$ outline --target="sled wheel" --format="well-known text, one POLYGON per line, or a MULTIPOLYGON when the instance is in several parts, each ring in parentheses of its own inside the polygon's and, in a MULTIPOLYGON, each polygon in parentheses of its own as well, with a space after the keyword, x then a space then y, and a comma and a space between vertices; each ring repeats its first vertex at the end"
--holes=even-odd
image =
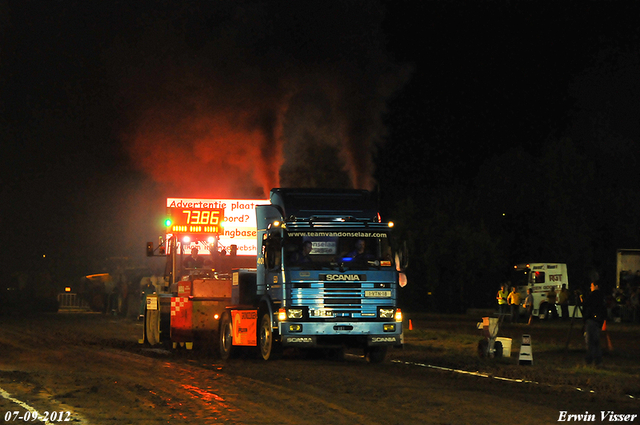
POLYGON ((160 339, 159 320, 160 312, 157 310, 146 310, 145 317, 145 334, 147 342, 152 346, 156 345, 160 343, 160 339))

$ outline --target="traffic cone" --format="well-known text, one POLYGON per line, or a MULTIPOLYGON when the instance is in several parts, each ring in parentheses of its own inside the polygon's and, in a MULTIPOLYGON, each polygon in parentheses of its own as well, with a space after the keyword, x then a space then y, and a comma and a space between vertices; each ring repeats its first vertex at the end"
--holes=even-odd
POLYGON ((607 324, 606 320, 603 322, 602 331, 607 333, 605 333, 605 334, 607 342, 607 347, 609 352, 613 351, 613 346, 609 335, 608 332, 606 332, 607 328, 606 326, 607 324))
POLYGON ((520 349, 518 364, 521 365, 533 365, 533 360, 531 344, 531 339, 530 335, 526 335, 522 334, 522 341, 520 349))

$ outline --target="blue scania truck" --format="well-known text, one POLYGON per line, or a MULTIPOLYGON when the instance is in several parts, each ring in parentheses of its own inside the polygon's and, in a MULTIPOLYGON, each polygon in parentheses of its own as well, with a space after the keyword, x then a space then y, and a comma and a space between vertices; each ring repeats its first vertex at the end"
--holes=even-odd
POLYGON ((383 362, 389 347, 403 347, 402 313, 397 304, 399 288, 407 282, 403 271, 407 254, 394 245, 392 235, 393 224, 381 221, 374 194, 364 190, 276 189, 270 191, 270 204, 256 206, 257 226, 257 268, 233 270, 231 300, 220 320, 219 347, 222 358, 227 359, 238 347, 257 347, 261 357, 266 360, 276 356, 286 347, 343 349, 360 348, 370 362, 383 362))

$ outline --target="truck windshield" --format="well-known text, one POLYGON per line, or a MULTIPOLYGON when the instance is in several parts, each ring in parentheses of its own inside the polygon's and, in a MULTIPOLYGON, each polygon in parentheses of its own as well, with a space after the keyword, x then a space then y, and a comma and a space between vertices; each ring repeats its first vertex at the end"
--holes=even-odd
POLYGON ((287 267, 299 267, 303 269, 335 268, 358 269, 365 269, 371 267, 391 267, 393 263, 393 257, 387 233, 378 232, 291 232, 286 239, 284 260, 287 267))
POLYGON ((532 284, 541 283, 545 283, 545 271, 532 271, 528 268, 525 269, 515 270, 511 275, 510 280, 515 287, 521 288, 521 287, 525 288, 532 284))

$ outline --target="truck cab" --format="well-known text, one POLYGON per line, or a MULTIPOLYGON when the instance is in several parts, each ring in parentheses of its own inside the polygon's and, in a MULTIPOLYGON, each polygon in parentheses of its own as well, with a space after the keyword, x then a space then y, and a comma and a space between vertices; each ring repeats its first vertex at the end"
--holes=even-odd
MULTIPOLYGON (((529 263, 525 264, 519 264, 514 267, 514 276, 511 281, 516 287, 523 301, 527 294, 527 289, 531 287, 534 300, 533 315, 542 319, 548 319, 551 311, 555 310, 557 317, 562 317, 561 309, 558 304, 550 305, 547 301, 547 295, 552 287, 558 295, 563 285, 569 288, 568 274, 566 264, 562 263, 529 263)), ((574 311, 575 306, 569 305, 569 312, 570 316, 574 315, 574 311)), ((582 317, 579 310, 575 312, 575 317, 582 317)))
POLYGON ((273 189, 271 193, 271 205, 257 205, 258 232, 257 293, 267 301, 263 308, 267 323, 264 332, 272 332, 275 342, 285 347, 294 347, 363 348, 366 355, 374 361, 382 361, 388 346, 402 347, 403 339, 401 311, 396 304, 400 278, 392 247, 392 224, 381 222, 370 191, 337 191, 273 189))

